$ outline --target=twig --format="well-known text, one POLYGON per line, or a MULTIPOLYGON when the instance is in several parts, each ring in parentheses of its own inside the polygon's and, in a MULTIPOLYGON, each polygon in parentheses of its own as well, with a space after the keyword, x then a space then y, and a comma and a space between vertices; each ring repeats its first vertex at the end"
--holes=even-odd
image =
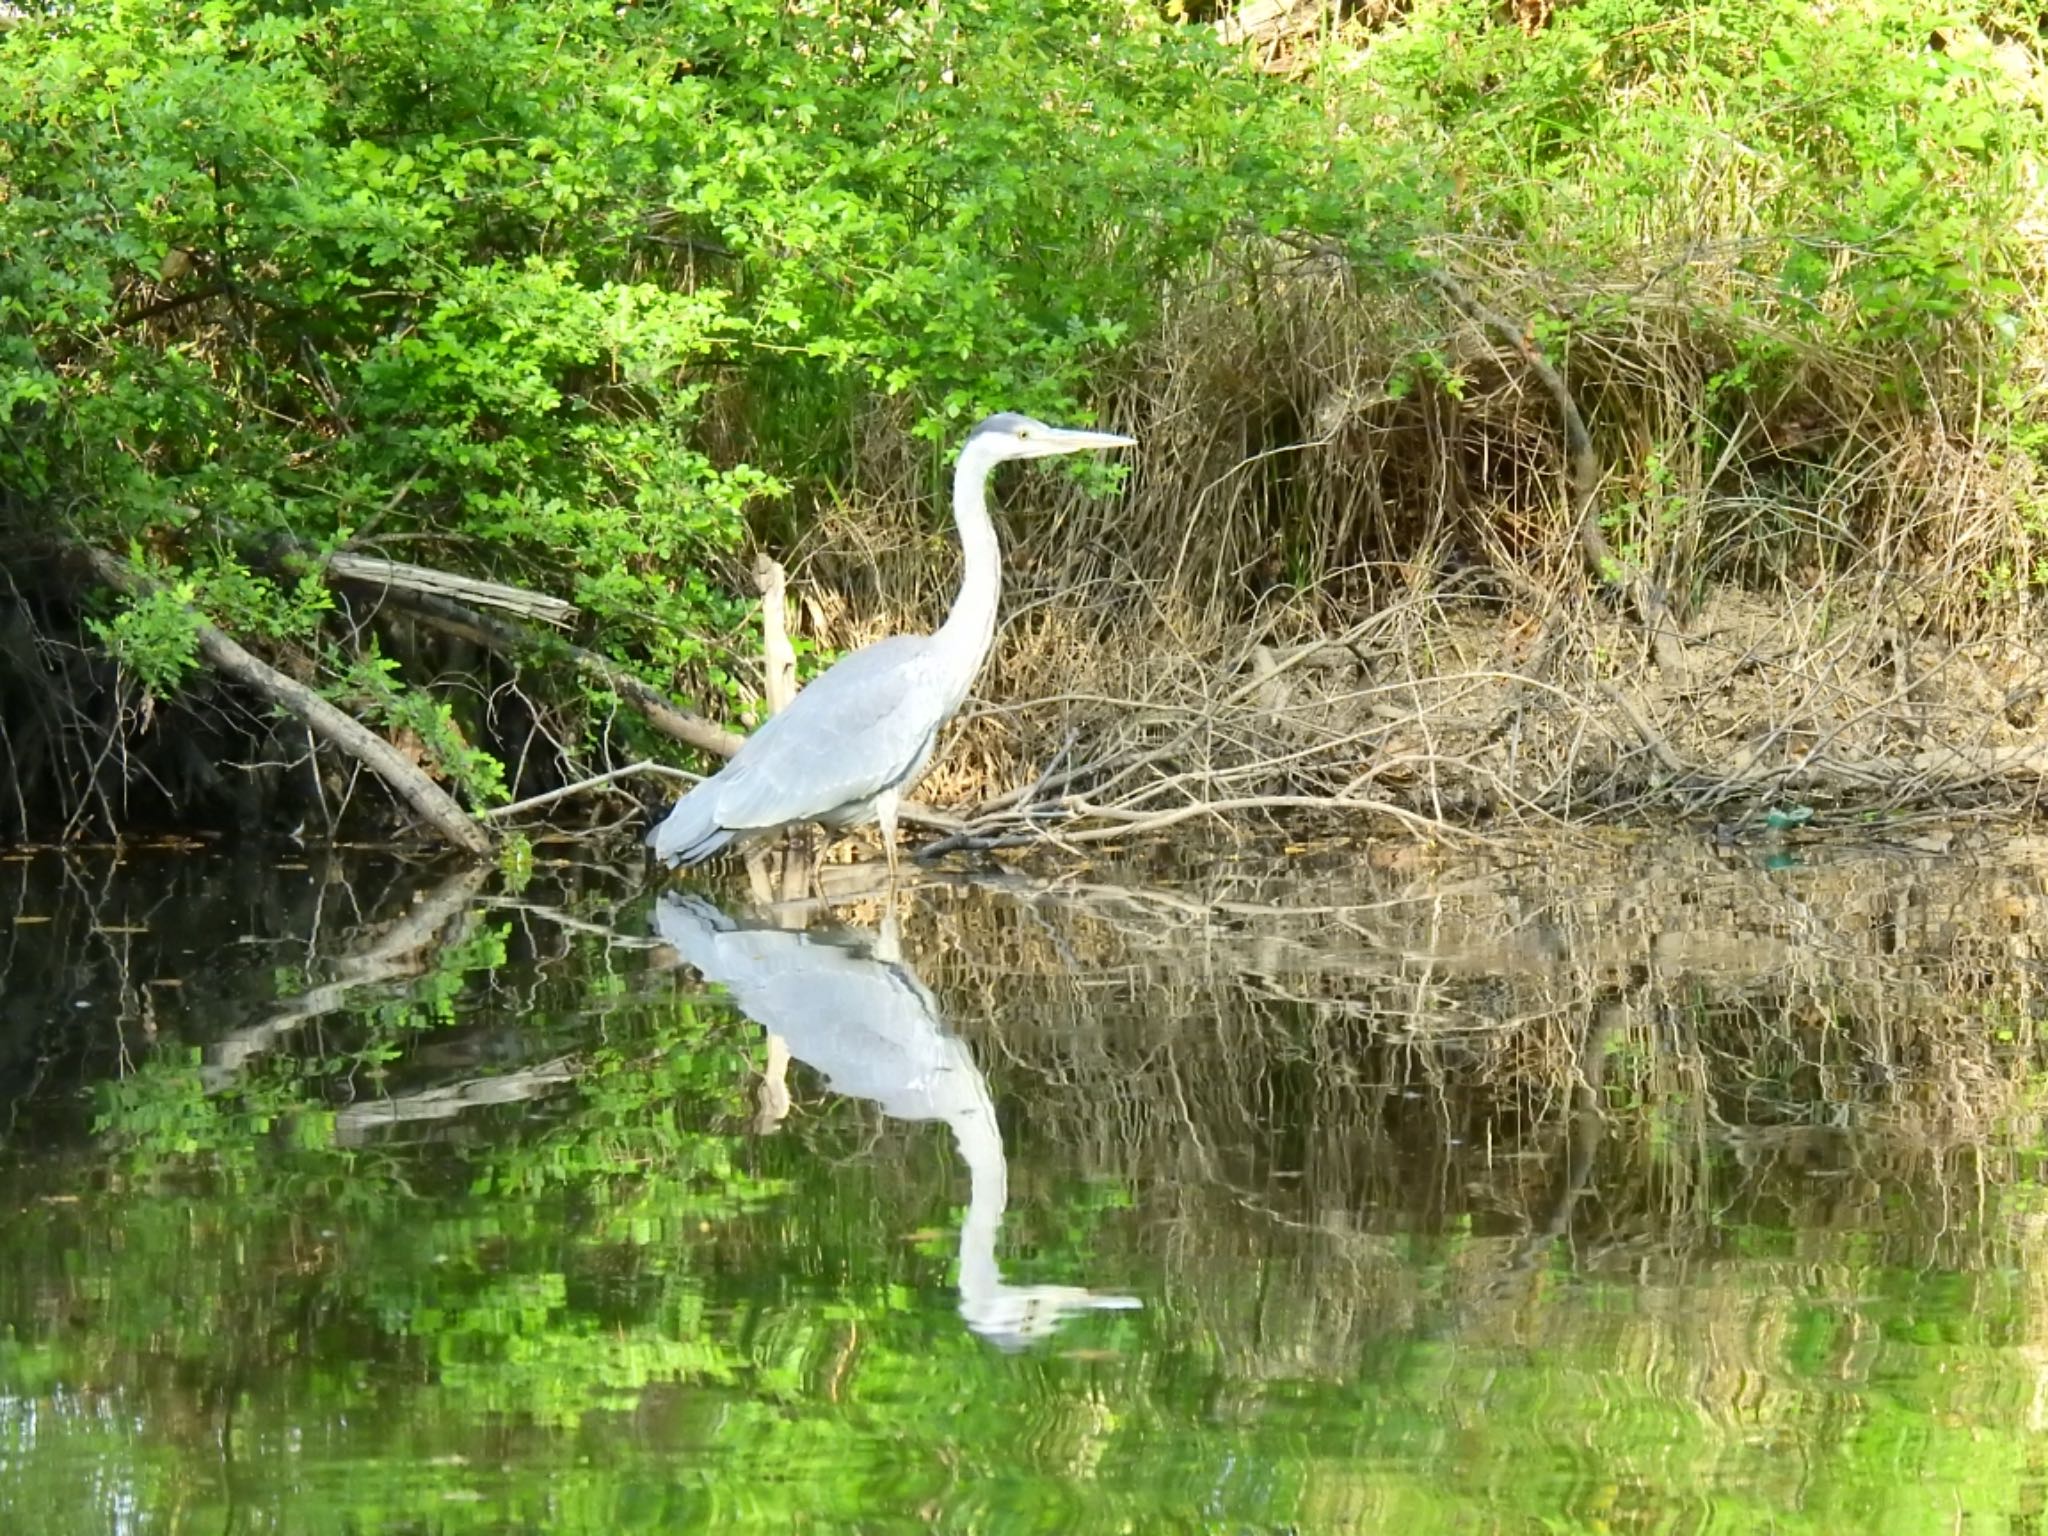
POLYGON ((487 821, 506 819, 553 803, 588 790, 608 785, 620 779, 643 774, 664 777, 694 783, 701 777, 686 771, 648 761, 641 761, 604 772, 482 813, 480 818, 487 821))
POLYGON ((1428 818, 1385 801, 1354 797, 1302 795, 1262 795, 1193 803, 1160 812, 1138 812, 1096 805, 1077 797, 1068 803, 1074 815, 1120 822, 1119 826, 1072 831, 1062 828, 1060 838, 1073 843, 1099 841, 1121 836, 1154 832, 1200 816, 1256 810, 1297 809, 1364 813, 1387 816, 1421 835, 1453 837, 1479 843, 1489 841, 1479 834, 1428 818))

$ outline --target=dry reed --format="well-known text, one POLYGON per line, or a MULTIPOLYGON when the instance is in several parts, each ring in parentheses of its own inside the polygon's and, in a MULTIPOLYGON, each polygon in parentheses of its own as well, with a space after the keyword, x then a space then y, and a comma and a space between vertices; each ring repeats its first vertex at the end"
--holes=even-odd
MULTIPOLYGON (((1968 402, 1964 356, 1928 361, 1918 405, 1899 386, 1896 355, 1801 354, 1781 335, 1771 383, 1726 409, 1717 380, 1755 341, 1770 308, 1733 248, 1688 250, 1592 289, 1538 282, 1483 246, 1439 252, 1499 309, 1568 321, 1560 385, 1591 424, 1602 473, 1581 506, 1569 481, 1557 402, 1498 333, 1437 300, 1427 285, 1389 292, 1326 253, 1271 246, 1248 250, 1172 300, 1161 337, 1106 402, 1105 417, 1143 443, 1133 479, 1117 497, 1035 480, 1010 514, 1008 619, 979 695, 923 794, 970 810, 967 844, 1081 843, 1155 828, 1327 820, 1437 829, 1674 812, 1737 820, 1784 800, 1849 811, 2037 807, 2048 766, 2047 657, 2025 576, 2044 555, 2025 466, 1955 416, 1968 402), (1589 569, 1581 533, 1598 564, 1624 566, 1678 623, 1675 637, 1651 632, 1619 587, 1589 569)), ((864 437, 863 491, 820 519, 798 587, 802 621, 828 646, 926 622, 944 603, 925 459, 906 457, 899 423, 879 417, 864 437)))

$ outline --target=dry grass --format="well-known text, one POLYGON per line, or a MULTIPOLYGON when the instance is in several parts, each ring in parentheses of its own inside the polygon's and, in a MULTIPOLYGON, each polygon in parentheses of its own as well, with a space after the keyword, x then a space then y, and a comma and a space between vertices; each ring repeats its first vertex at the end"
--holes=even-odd
MULTIPOLYGON (((1778 336, 1771 369, 1734 394, 1720 382, 1766 339, 1771 298, 1741 266, 1739 249, 1686 251, 1597 290, 1538 284, 1474 247, 1445 253, 1499 311, 1569 319, 1569 346, 1550 348, 1593 431, 1602 475, 1589 509, 1646 589, 1667 596, 1681 628, 1676 651, 1653 644, 1617 588, 1588 574, 1555 403, 1500 339, 1423 296, 1367 289, 1342 262, 1274 247, 1251 252, 1175 298, 1160 340, 1103 412, 1143 444, 1124 495, 1099 499, 1045 475, 1012 488, 1006 625, 974 706, 923 791, 933 802, 978 806, 981 839, 1108 836, 1221 807, 1220 822, 1314 808, 1452 825, 1760 805, 1785 797, 1852 808, 2038 804, 2048 766, 2047 653, 2026 579, 2048 553, 2026 456, 1999 452, 1961 342, 1902 389, 1897 354, 1802 355, 1778 336)), ((867 435, 860 493, 821 521, 798 588, 804 626, 831 647, 930 622, 947 600, 926 459, 907 456, 899 423, 878 419, 867 435)))

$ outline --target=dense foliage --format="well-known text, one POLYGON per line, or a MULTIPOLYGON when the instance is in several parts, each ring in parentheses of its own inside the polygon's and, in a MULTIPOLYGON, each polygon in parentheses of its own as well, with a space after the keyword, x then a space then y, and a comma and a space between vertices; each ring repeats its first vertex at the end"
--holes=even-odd
MULTIPOLYGON (((2037 39, 2015 16, 1958 15, 1919 0, 1862 6, 1585 0, 1526 33, 1487 0, 1418 4, 1370 35, 1339 35, 1278 79, 1201 27, 1132 0, 950 6, 536 3, 79 0, 0 25, 0 530, 17 551, 114 550, 157 579, 155 596, 87 600, 76 623, 124 667, 122 689, 167 697, 191 681, 198 610, 355 711, 414 736, 430 762, 480 800, 505 791, 493 753, 527 752, 475 703, 489 677, 337 609, 318 554, 348 548, 544 589, 579 605, 582 641, 701 704, 725 684, 745 626, 736 550, 750 516, 796 533, 858 473, 858 432, 878 401, 930 445, 902 493, 926 494, 956 423, 994 405, 1085 417, 1142 366, 1167 300, 1274 235, 1341 241, 1368 281, 1402 285, 1413 255, 1482 250, 1493 265, 1609 292, 1555 323, 1596 329, 1628 314, 1643 264, 1719 249, 1742 282, 1688 295, 1712 318, 1710 433, 1649 444, 1651 463, 1728 448, 1816 356, 1876 360, 1911 406, 1946 392, 1959 365, 1987 407, 1976 425, 2032 463, 2028 224, 2042 144, 2037 39)), ((558 675, 522 683, 544 697, 559 764, 590 750, 605 699, 558 675)), ((1427 324, 1405 340, 1415 379, 1458 390, 1427 324)), ((1624 544, 1656 531, 1647 491, 1618 529, 1624 544)), ((2006 588, 2047 577, 2006 541, 2006 588)))
POLYGON ((535 585, 576 601, 601 644, 667 682, 735 623, 734 598, 708 570, 739 537, 747 503, 783 489, 760 455, 800 467, 830 452, 862 394, 912 392, 937 422, 1000 402, 1074 414, 1086 370, 1129 328, 1147 293, 1243 212, 1248 152, 1276 168, 1269 134, 1234 141, 1259 104, 1248 83, 1193 33, 1089 8, 793 13, 776 4, 621 8, 604 0, 421 7, 386 0, 299 7, 87 3, 8 28, 0 58, 14 100, 1 143, 9 525, 129 550, 170 584, 99 631, 152 689, 175 687, 194 658, 182 605, 193 601, 234 630, 311 653, 332 688, 395 708, 395 678, 329 622, 326 587, 281 579, 264 562, 281 537, 311 549, 351 546, 535 585), (714 430, 714 402, 739 430, 714 430))

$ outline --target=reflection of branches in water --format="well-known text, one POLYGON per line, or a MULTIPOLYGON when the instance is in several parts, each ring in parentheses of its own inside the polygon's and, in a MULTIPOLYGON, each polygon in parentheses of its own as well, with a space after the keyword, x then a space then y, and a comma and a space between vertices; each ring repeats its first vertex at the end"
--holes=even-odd
POLYGON ((400 1126, 449 1120, 475 1108, 525 1102, 544 1096, 576 1080, 576 1064, 569 1058, 556 1058, 536 1065, 462 1080, 389 1097, 367 1099, 336 1111, 333 1131, 338 1145, 357 1145, 400 1126))
POLYGON ((418 898, 411 908, 367 942, 331 962, 336 978, 291 998, 262 1021, 230 1032, 208 1049, 200 1076, 210 1093, 226 1088, 251 1060, 271 1050, 293 1032, 361 998, 362 989, 411 979, 427 969, 432 960, 428 947, 446 941, 448 930, 472 916, 474 899, 486 878, 483 868, 465 864, 418 898))
POLYGON ((0 863, 8 873, 0 888, 0 991, 9 1005, 0 1016, 0 1080, 56 1069, 88 1080, 126 1075, 160 1033, 178 1038, 194 1020, 209 1033, 216 1018, 238 1016, 250 1005, 268 1011, 277 973, 272 959, 298 949, 313 963, 320 954, 349 947, 350 892, 360 890, 370 905, 381 909, 398 886, 410 890, 409 872, 390 859, 354 859, 349 881, 330 881, 335 861, 279 861, 256 854, 231 860, 192 857, 190 848, 170 847, 81 854, 29 853, 0 863))
MULTIPOLYGON (((382 924, 361 924, 340 944, 308 965, 332 978, 284 1001, 259 1022, 231 1031, 208 1047, 201 1077, 211 1092, 227 1087, 250 1062, 311 1022, 405 992, 492 913, 508 913, 521 926, 524 965, 486 973, 478 984, 485 994, 500 993, 498 1009, 513 1018, 528 1018, 543 1010, 543 992, 553 983, 568 989, 580 1012, 588 1013, 593 970, 609 965, 612 952, 656 949, 660 940, 618 930, 611 902, 583 917, 560 905, 485 891, 488 870, 463 864, 425 890, 412 890, 397 916, 382 924)), ((578 1068, 572 1058, 564 1058, 352 1104, 338 1113, 337 1134, 360 1139, 380 1127, 452 1118, 470 1107, 529 1099, 574 1079, 578 1068)), ((466 1062, 464 1051, 440 1047, 437 1055, 466 1062)))
MULTIPOLYGON (((2025 1171, 1997 1127, 2023 1108, 2041 1053, 2048 858, 2020 841, 1997 863, 1866 857, 1777 870, 1694 842, 1643 848, 1590 842, 1429 867, 1215 858, 1169 864, 1153 885, 1098 867, 1047 882, 923 876, 904 893, 905 950, 988 1078, 1009 1147, 1019 1228, 1063 1206, 1034 1182, 1056 1167, 1133 1190, 1137 1211, 1109 1227, 1165 1263, 1178 1317, 1226 1342, 1249 1372, 1323 1369, 1376 1330, 1431 1322, 1516 1335, 1538 1326, 1529 1301, 1562 1277, 1645 1287, 1709 1272, 1737 1227, 1814 1242, 1855 1231, 1871 1264, 2009 1265, 2033 1261, 1999 1202, 2025 1171)), ((462 921, 502 927, 509 964, 465 973, 462 1024, 402 1042, 406 1082, 360 1108, 363 1129, 567 1083, 581 1064, 537 1019, 602 1032, 601 1009, 644 1005, 653 977, 633 882, 598 864, 542 868, 522 895, 452 894, 444 911, 414 869, 309 873, 285 922, 276 885, 210 886, 203 899, 139 898, 96 873, 35 886, 50 924, 0 928, 10 1005, 25 979, 55 999, 83 973, 147 988, 152 937, 119 930, 181 921, 291 945, 313 986, 281 1005, 262 949, 243 949, 267 989, 252 1002, 173 991, 186 1008, 284 1026, 262 1048, 309 1049, 286 1014, 400 995, 462 921)), ((880 1165, 877 1179, 923 1175, 880 1165)))
POLYGON ((1871 1233, 1873 1255, 1919 1264, 2013 1241, 2009 1228, 1984 1218, 1983 1187, 2017 1177, 2014 1157, 1980 1153, 2037 1068, 2044 878, 2028 849, 1996 865, 1870 857, 1780 871, 1683 844, 1649 852, 1578 850, 1544 868, 1525 861, 1463 878, 1359 870, 1317 880, 1304 907, 1229 871, 1162 890, 1135 889, 1100 875, 1042 885, 1004 881, 999 904, 933 889, 912 913, 914 949, 950 1011, 1022 1106, 1020 1127, 1141 1190, 1146 1229, 1194 1274, 1257 1273, 1322 1294, 1334 1274, 1366 1287, 1395 1283, 1379 1266, 1391 1240, 1440 1244, 1458 1274, 1536 1273, 1562 1262, 1595 1273, 1678 1272, 1712 1251, 1727 1224, 1871 1233))

